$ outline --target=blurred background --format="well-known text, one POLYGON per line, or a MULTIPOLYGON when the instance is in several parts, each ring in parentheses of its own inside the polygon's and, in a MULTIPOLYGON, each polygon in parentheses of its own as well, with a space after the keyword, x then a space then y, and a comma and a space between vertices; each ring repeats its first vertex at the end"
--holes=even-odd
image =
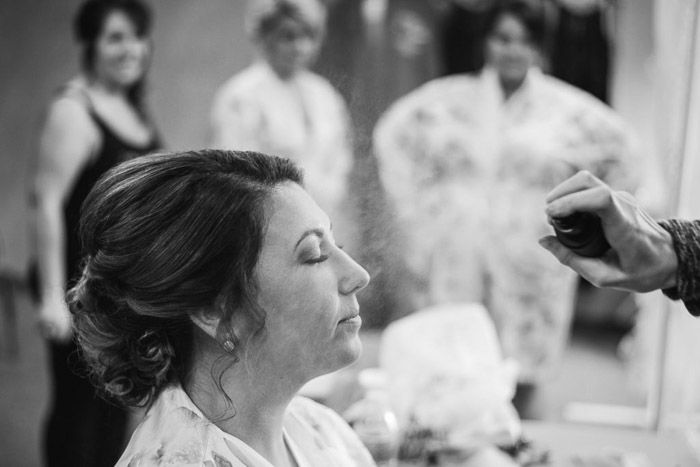
MULTIPOLYGON (((659 216, 700 217, 696 179, 700 172, 700 67, 699 2, 691 0, 547 0, 546 10, 551 19, 543 69, 607 102, 635 132, 644 181, 639 196, 659 216)), ((421 0, 328 0, 327 34, 313 69, 335 86, 346 100, 354 128, 353 187, 364 187, 358 201, 362 223, 362 245, 357 254, 375 278, 363 298, 364 337, 367 350, 360 365, 376 366, 379 335, 388 324, 415 311, 399 249, 388 236, 392 208, 382 188, 372 145, 372 132, 378 119, 397 99, 433 79, 454 73, 475 72, 483 65, 483 10, 479 1, 421 0)), ((79 53, 70 29, 78 0, 0 0, 0 90, 0 361, 0 465, 40 465, 39 438, 50 387, 44 342, 35 330, 34 305, 27 291, 27 273, 34 254, 30 205, 30 182, 36 166, 37 138, 48 103, 59 87, 79 70, 79 53)), ((693 444, 695 428, 700 427, 700 373, 694 364, 700 354, 699 326, 681 309, 673 309, 657 294, 634 298, 624 293, 599 291, 579 281, 571 327, 555 374, 522 394, 517 407, 523 419, 570 423, 587 422, 681 430, 693 444)), ((148 2, 154 11, 153 58, 148 79, 148 104, 167 150, 202 148, 210 142, 210 111, 215 91, 224 81, 250 64, 256 53, 244 30, 245 2, 226 0, 153 0, 148 2)))

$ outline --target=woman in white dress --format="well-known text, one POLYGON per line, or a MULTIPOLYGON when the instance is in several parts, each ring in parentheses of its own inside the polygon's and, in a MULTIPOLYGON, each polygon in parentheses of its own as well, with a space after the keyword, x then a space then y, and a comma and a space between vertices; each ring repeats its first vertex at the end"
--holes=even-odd
POLYGON ((173 465, 271 467, 373 467, 375 462, 351 429, 334 411, 295 394, 310 379, 340 369, 356 360, 361 350, 359 308, 356 295, 369 281, 368 273, 335 243, 329 219, 302 187, 301 171, 289 160, 251 152, 207 150, 175 154, 149 155, 119 165, 106 174, 87 197, 81 219, 81 238, 85 254, 81 279, 67 294, 78 339, 93 381, 112 398, 126 405, 150 407, 117 465, 122 466, 173 465))
POLYGON ((260 0, 250 3, 248 22, 249 34, 259 50, 259 59, 223 84, 216 94, 212 109, 213 147, 240 150, 253 150, 290 158, 304 167, 306 186, 310 193, 336 222, 335 229, 343 241, 349 241, 344 233, 352 223, 347 214, 347 177, 353 162, 349 113, 342 97, 327 80, 308 69, 315 58, 324 35, 326 8, 317 0, 260 0))
POLYGON ((487 305, 496 323, 505 354, 519 361, 521 383, 537 383, 555 367, 568 334, 574 301, 575 275, 565 272, 538 246, 537 239, 552 231, 541 212, 546 193, 559 182, 584 168, 618 189, 634 190, 638 176, 629 130, 612 110, 590 95, 545 74, 538 68, 539 52, 544 33, 543 16, 522 1, 500 4, 492 14, 486 46, 487 64, 479 74, 445 77, 428 83, 394 103, 378 123, 374 135, 374 149, 380 165, 381 180, 394 202, 408 240, 413 246, 406 261, 424 286, 418 289, 417 306, 456 301, 482 301, 487 305))

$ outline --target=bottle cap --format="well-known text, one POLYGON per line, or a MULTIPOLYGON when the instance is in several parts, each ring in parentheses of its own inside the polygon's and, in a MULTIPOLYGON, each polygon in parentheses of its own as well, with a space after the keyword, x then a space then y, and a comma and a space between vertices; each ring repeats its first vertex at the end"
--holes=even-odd
POLYGON ((558 239, 562 244, 580 256, 593 257, 600 257, 611 247, 605 237, 600 218, 594 214, 586 212, 577 212, 568 216, 562 217, 554 217, 551 219, 553 228, 558 239))

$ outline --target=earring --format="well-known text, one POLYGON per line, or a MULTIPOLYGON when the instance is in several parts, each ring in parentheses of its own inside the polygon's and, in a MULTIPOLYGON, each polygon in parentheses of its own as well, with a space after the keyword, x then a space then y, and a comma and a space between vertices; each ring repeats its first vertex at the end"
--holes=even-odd
POLYGON ((235 346, 234 342, 230 339, 226 339, 223 343, 222 345, 225 351, 229 353, 231 353, 235 350, 235 346))
POLYGON ((223 341, 222 346, 227 353, 233 353, 236 347, 231 335, 227 335, 225 340, 223 341))

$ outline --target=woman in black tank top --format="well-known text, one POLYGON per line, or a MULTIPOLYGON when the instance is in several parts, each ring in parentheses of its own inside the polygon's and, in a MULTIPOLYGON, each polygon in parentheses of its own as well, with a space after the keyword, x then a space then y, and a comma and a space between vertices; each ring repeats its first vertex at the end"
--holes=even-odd
POLYGON ((75 34, 83 50, 83 73, 63 87, 50 106, 40 139, 39 160, 35 191, 37 204, 37 254, 40 329, 49 342, 52 377, 52 399, 44 433, 45 464, 51 466, 113 466, 118 459, 126 437, 128 413, 96 395, 89 381, 82 376, 84 365, 76 350, 69 313, 64 300, 64 292, 80 271, 81 253, 77 232, 80 209, 83 201, 94 184, 103 173, 118 163, 152 151, 159 147, 158 137, 145 111, 142 98, 143 82, 150 51, 149 35, 151 12, 138 0, 89 0, 81 6, 75 19, 75 34))

